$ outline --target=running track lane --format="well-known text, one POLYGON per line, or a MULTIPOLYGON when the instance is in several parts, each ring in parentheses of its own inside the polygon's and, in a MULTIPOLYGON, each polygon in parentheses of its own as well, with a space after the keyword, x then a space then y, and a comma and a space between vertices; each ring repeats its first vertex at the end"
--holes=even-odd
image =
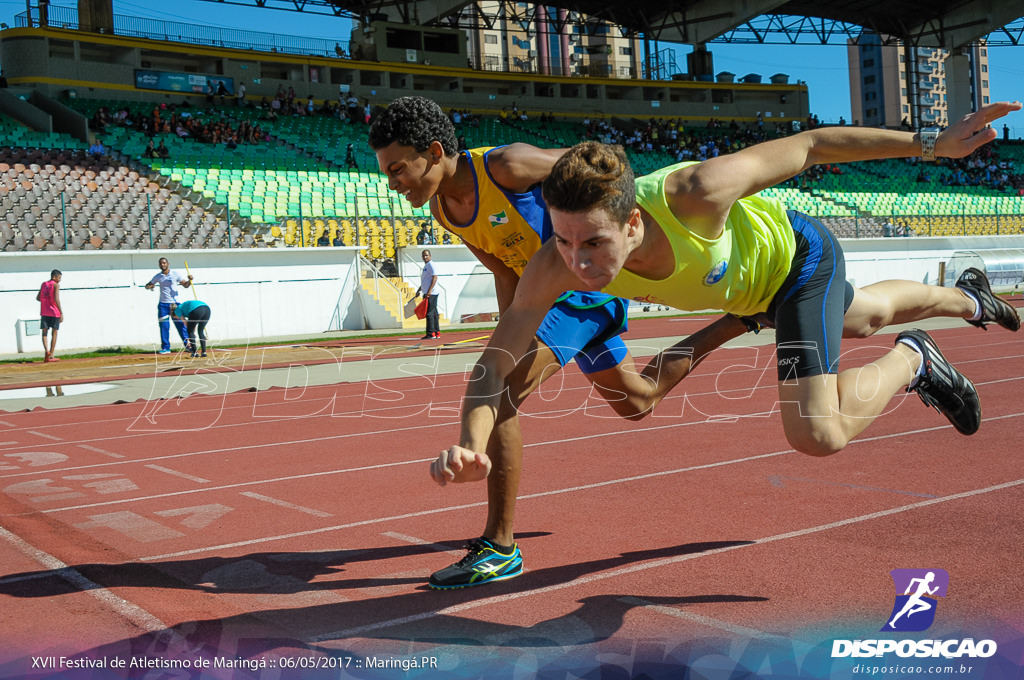
POLYGON ((454 441, 462 376, 439 376, 433 386, 410 378, 313 389, 191 397, 152 417, 152 403, 4 415, 0 430, 0 514, 6 543, 0 580, 8 651, 0 670, 23 667, 26 655, 45 651, 111 653, 166 643, 252 658, 310 648, 357 654, 436 654, 464 671, 489 662, 480 645, 507 661, 586 665, 602 654, 657 655, 685 640, 770 641, 809 645, 818 629, 876 631, 892 602, 891 568, 934 565, 949 570, 956 595, 944 601, 936 635, 974 625, 1020 636, 1019 515, 1023 484, 1017 433, 1024 408, 1019 397, 1024 368, 1016 336, 959 329, 936 333, 945 354, 974 379, 982 395, 986 421, 976 437, 963 438, 913 396, 895 398, 890 412, 839 455, 819 461, 790 451, 773 410, 775 391, 766 356, 748 368, 749 352, 727 350, 712 356, 658 415, 636 424, 622 423, 596 403, 583 414, 587 388, 578 371, 567 371, 564 388, 530 401, 524 428, 528 449, 516 523, 529 573, 515 580, 476 590, 438 593, 421 590, 425 575, 457 558, 459 543, 481 531, 483 486, 435 487, 425 478, 425 462, 440 445, 454 441), (751 417, 703 423, 705 414, 738 414, 751 417))

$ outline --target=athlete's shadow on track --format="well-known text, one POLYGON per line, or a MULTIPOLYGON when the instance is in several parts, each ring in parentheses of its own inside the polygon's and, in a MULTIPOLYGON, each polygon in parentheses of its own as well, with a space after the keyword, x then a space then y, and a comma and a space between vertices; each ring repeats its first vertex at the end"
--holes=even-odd
MULTIPOLYGON (((185 589, 217 593, 289 594, 321 590, 337 590, 424 583, 431 568, 438 569, 461 557, 461 541, 443 542, 454 551, 446 557, 433 546, 410 545, 360 549, 293 552, 264 552, 229 558, 217 557, 159 562, 110 564, 82 564, 63 569, 12 574, 0 579, 0 595, 29 598, 48 597, 79 591, 81 585, 73 586, 65 576, 75 571, 102 587, 128 587, 185 589), (363 579, 329 578, 314 582, 318 577, 342 576, 347 565, 375 561, 386 564, 389 560, 424 556, 423 577, 363 579)), ((517 535, 520 540, 549 536, 549 532, 525 532, 517 535)))
POLYGON ((712 603, 753 603, 767 601, 765 597, 730 594, 716 594, 685 596, 646 596, 638 598, 634 595, 610 594, 584 597, 578 600, 580 606, 571 612, 530 625, 520 625, 481 620, 476 616, 437 615, 423 621, 384 627, 368 635, 374 638, 435 645, 479 646, 522 649, 529 648, 567 647, 597 643, 613 637, 622 626, 625 616, 636 607, 662 607, 683 612, 688 605, 712 603))
MULTIPOLYGON (((612 637, 621 627, 626 614, 637 606, 684 607, 691 604, 721 602, 748 603, 767 601, 764 597, 734 594, 706 594, 665 597, 642 595, 643 587, 632 588, 629 596, 620 594, 583 596, 576 609, 530 625, 497 621, 487 613, 502 612, 501 604, 484 602, 493 598, 503 601, 525 598, 543 612, 548 592, 569 587, 586 588, 585 581, 576 587, 572 582, 651 561, 669 560, 734 546, 747 545, 749 541, 695 543, 625 553, 612 557, 533 570, 518 578, 474 589, 439 592, 427 591, 424 586, 397 594, 311 606, 263 610, 219 619, 187 621, 164 631, 128 638, 87 652, 91 656, 154 654, 165 657, 174 653, 170 647, 183 645, 185 655, 231 654, 252 659, 271 652, 286 653, 290 650, 317 650, 333 655, 341 654, 335 643, 350 639, 410 642, 461 647, 518 648, 554 648, 590 644, 612 637), (468 609, 467 617, 458 613, 468 609)), ((410 579, 378 579, 380 584, 393 586, 408 583, 410 579)), ((332 588, 364 587, 362 579, 357 586, 334 580, 332 588)), ((631 578, 626 572, 611 578, 631 578)), ((119 584, 99 581, 102 586, 115 586, 119 584)), ((380 559, 380 551, 368 551, 380 559)))
MULTIPOLYGON (((606 595, 582 597, 579 608, 567 614, 527 626, 486 621, 488 607, 495 606, 499 612, 506 602, 535 596, 542 602, 547 592, 572 587, 574 581, 648 562, 678 558, 736 546, 749 545, 750 541, 723 541, 685 544, 671 547, 627 552, 617 556, 529 571, 517 578, 478 588, 449 591, 412 593, 391 598, 370 599, 345 603, 342 611, 333 610, 309 639, 328 641, 354 636, 425 643, 497 647, 534 647, 567 646, 593 643, 610 637, 619 629, 627 612, 640 605, 680 606, 713 602, 766 602, 764 597, 729 594, 653 597, 606 595), (473 608, 468 618, 452 614, 475 601, 496 598, 502 601, 473 608), (329 622, 334 619, 348 624, 335 629, 329 622)), ((315 614, 307 608, 305 615, 316 621, 315 614)), ((613 578, 633 578, 625 573, 613 578)))

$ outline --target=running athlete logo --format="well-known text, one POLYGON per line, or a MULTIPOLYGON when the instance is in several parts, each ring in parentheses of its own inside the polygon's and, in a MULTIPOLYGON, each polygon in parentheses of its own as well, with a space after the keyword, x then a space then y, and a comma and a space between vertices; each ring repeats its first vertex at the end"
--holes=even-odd
POLYGON ((895 569, 890 572, 897 592, 893 609, 888 621, 881 631, 895 631, 910 632, 927 630, 934 621, 937 605, 936 597, 946 597, 950 575, 943 569, 895 569))
POLYGON ((722 260, 711 269, 706 276, 704 281, 705 285, 710 286, 720 281, 725 275, 728 268, 728 264, 727 260, 722 260))
POLYGON ((509 219, 505 211, 498 212, 500 213, 489 215, 488 219, 492 228, 508 223, 509 219))

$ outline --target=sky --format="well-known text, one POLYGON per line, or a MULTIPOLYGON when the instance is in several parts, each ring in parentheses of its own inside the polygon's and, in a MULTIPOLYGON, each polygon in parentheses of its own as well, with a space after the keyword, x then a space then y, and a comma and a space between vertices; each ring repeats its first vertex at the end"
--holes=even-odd
MULTIPOLYGON (((826 122, 837 122, 841 116, 851 122, 846 45, 730 45, 713 43, 708 46, 713 55, 715 72, 729 71, 741 76, 748 73, 758 73, 767 76, 777 73, 789 73, 791 82, 802 80, 808 84, 811 112, 826 122)), ((164 20, 206 24, 219 27, 244 29, 345 41, 350 36, 350 21, 336 17, 254 7, 229 5, 193 0, 178 0, 171 4, 163 0, 114 0, 114 13, 164 20)), ((1024 100, 1024 46, 989 48, 991 100, 1024 100)), ((0 21, 14 26, 14 16, 25 11, 27 0, 0 0, 0 21)), ((1013 138, 1024 138, 1024 111, 1006 117, 1013 138)), ((685 71, 685 54, 692 49, 683 44, 678 50, 677 64, 685 71)), ((77 0, 51 0, 51 5, 77 6, 77 0)), ((658 43, 663 49, 667 43, 658 43)))

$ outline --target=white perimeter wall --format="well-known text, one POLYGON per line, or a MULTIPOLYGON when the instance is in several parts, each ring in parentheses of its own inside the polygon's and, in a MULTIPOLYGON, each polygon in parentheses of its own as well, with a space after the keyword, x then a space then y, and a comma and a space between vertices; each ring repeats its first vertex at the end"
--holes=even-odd
MULTIPOLYGON (((34 298, 40 285, 55 267, 63 272, 61 296, 65 315, 57 345, 61 350, 126 345, 158 348, 159 336, 156 320, 157 292, 142 288, 158 271, 157 259, 167 256, 173 268, 184 273, 186 260, 196 283, 195 293, 212 308, 212 318, 208 331, 212 340, 254 340, 268 336, 305 334, 314 337, 323 331, 365 328, 365 316, 357 292, 356 248, 310 248, 306 249, 178 250, 0 253, 0 355, 18 352, 17 331, 19 319, 38 320, 39 305, 34 298)), ((955 251, 1024 248, 1022 236, 945 238, 890 238, 843 240, 848 278, 861 287, 884 279, 900 278, 936 284, 940 262, 947 262, 955 251)), ((467 249, 460 246, 430 246, 442 286, 441 309, 455 323, 461 314, 496 311, 492 281, 467 249)), ((422 248, 412 246, 399 253, 400 274, 414 289, 419 286, 422 248)), ((40 351, 39 335, 25 337, 23 351, 40 351)), ((191 299, 193 292, 182 289, 181 299, 191 299)))
POLYGON ((858 287, 889 279, 907 279, 934 285, 938 284, 939 262, 948 263, 953 253, 959 251, 977 251, 1024 248, 1024 235, 1005 236, 877 238, 841 240, 847 264, 847 278, 858 287))
MULTIPOLYGON (((160 347, 157 320, 158 291, 142 287, 159 271, 158 258, 167 256, 172 268, 185 275, 187 263, 195 282, 195 294, 212 308, 212 317, 208 332, 212 339, 251 339, 272 335, 305 334, 315 335, 329 329, 362 328, 363 320, 356 290, 356 249, 333 248, 323 249, 172 250, 5 253, 0 255, 0 354, 17 352, 17 324, 20 319, 39 319, 39 304, 34 297, 52 269, 62 270, 61 299, 65 320, 60 329, 57 347, 64 351, 75 348, 121 346, 160 347)), ((28 337, 23 351, 39 351, 41 343, 38 335, 28 337)), ((179 289, 179 300, 193 299, 193 290, 179 289)), ((180 345, 172 328, 172 347, 180 345)))

